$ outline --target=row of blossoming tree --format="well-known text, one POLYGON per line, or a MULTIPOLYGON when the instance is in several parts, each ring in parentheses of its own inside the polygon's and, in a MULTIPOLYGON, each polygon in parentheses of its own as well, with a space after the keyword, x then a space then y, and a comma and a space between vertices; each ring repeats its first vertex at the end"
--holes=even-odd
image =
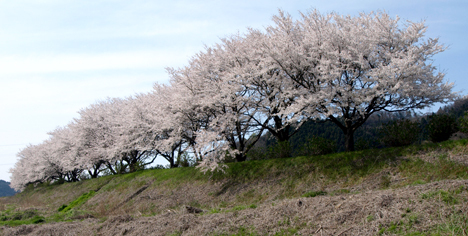
POLYGON ((184 68, 168 69, 170 80, 168 84, 156 84, 150 93, 137 95, 124 99, 110 99, 99 102, 79 111, 80 116, 65 127, 59 128, 49 133, 50 138, 38 145, 30 145, 18 153, 19 159, 12 171, 12 186, 18 190, 31 183, 57 180, 76 181, 85 173, 92 178, 98 177, 103 170, 113 173, 130 172, 150 164, 158 157, 164 157, 174 168, 180 155, 188 153, 196 159, 203 170, 212 170, 220 166, 226 157, 239 162, 246 160, 246 154, 264 132, 269 132, 280 141, 287 141, 301 126, 304 121, 313 118, 328 119, 340 127, 346 136, 345 145, 347 151, 354 151, 354 132, 374 113, 380 111, 401 111, 429 106, 436 102, 452 101, 457 96, 452 90, 453 85, 443 82, 444 75, 432 65, 432 57, 446 48, 435 39, 424 39, 426 24, 407 22, 402 28, 398 18, 394 19, 382 12, 353 16, 343 16, 333 13, 323 15, 316 11, 310 11, 297 21, 281 11, 273 18, 274 24, 262 30, 250 29, 243 35, 231 36, 195 55, 184 68))

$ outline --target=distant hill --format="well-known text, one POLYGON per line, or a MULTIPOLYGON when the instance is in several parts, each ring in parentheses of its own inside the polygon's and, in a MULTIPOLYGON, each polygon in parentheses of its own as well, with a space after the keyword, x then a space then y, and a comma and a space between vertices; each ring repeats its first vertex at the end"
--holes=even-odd
POLYGON ((0 197, 11 196, 12 196, 16 193, 15 190, 10 187, 10 183, 3 180, 0 180, 0 197))

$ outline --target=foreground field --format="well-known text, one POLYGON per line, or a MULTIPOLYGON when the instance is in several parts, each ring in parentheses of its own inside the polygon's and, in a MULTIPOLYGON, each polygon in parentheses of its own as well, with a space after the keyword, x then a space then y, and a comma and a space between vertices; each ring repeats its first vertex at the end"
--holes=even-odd
POLYGON ((165 170, 147 170, 125 175, 108 176, 76 183, 55 184, 32 187, 13 197, 1 199, 1 234, 6 235, 228 235, 432 235, 465 235, 468 231, 468 141, 460 140, 436 144, 428 144, 408 147, 335 154, 331 155, 231 163, 225 173, 218 172, 204 175, 193 168, 181 168, 165 170))

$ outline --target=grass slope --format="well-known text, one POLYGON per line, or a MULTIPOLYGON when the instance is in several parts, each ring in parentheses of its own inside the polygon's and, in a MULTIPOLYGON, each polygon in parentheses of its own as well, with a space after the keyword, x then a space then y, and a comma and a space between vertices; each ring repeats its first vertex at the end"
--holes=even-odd
POLYGON ((468 231, 467 203, 468 199, 467 183, 468 175, 468 140, 461 140, 442 143, 334 154, 329 155, 231 163, 225 172, 203 174, 194 168, 181 168, 161 170, 146 170, 124 175, 109 176, 73 183, 32 186, 15 196, 0 199, 2 234, 45 235, 65 233, 70 235, 86 233, 104 235, 141 235, 148 231, 150 235, 303 235, 313 234, 370 235, 445 235, 462 234, 468 231), (191 208, 204 210, 196 215, 187 212, 191 208))

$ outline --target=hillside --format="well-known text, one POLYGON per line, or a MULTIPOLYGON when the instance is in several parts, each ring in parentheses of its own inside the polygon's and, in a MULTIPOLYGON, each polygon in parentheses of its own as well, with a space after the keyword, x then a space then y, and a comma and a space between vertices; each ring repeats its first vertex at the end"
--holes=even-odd
POLYGON ((3 180, 0 180, 0 197, 11 196, 13 196, 16 192, 15 190, 10 187, 10 183, 3 180))
POLYGON ((330 154, 323 156, 302 157, 231 163, 225 173, 218 172, 205 175, 190 167, 185 168, 145 170, 123 175, 114 175, 72 183, 33 186, 12 197, 0 198, 2 235, 315 235, 420 235, 458 235, 468 231, 468 158, 468 140, 459 140, 405 147, 330 154))

